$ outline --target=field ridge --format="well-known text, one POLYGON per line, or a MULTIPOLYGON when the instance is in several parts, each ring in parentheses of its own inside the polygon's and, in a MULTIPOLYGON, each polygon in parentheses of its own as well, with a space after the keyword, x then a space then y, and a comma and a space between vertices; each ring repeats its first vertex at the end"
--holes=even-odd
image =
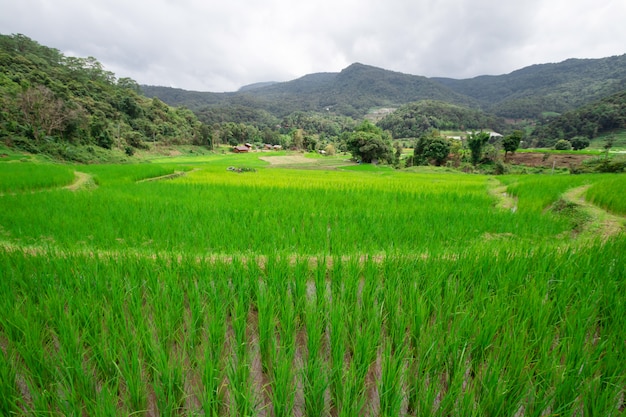
POLYGON ((94 182, 93 177, 89 174, 82 172, 78 171, 74 171, 75 177, 74 182, 61 188, 72 191, 77 191, 83 189, 96 188, 97 184, 94 182))
POLYGON ((592 203, 585 199, 586 192, 592 186, 589 184, 570 189, 563 194, 563 199, 575 205, 587 216, 587 220, 584 226, 582 235, 586 237, 594 237, 601 236, 604 241, 624 231, 626 221, 625 217, 613 214, 599 206, 592 203))

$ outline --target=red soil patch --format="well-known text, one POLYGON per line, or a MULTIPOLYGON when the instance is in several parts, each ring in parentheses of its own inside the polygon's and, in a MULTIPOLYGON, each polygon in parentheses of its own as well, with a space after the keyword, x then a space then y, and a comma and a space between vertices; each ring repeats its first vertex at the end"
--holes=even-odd
POLYGON ((507 156, 506 162, 518 165, 524 165, 536 167, 550 167, 554 166, 560 168, 567 168, 571 166, 579 166, 585 160, 594 158, 594 155, 576 154, 553 154, 531 153, 517 153, 507 156))

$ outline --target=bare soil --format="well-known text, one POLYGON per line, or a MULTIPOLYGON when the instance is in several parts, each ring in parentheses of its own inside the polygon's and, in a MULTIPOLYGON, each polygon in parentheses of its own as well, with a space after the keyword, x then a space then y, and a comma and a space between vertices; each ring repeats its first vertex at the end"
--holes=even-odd
POLYGON ((507 155, 506 162, 517 165, 523 165, 535 167, 547 167, 568 168, 571 166, 580 166, 584 160, 593 158, 596 156, 581 154, 554 154, 532 153, 516 153, 508 156, 507 155))
POLYGON ((260 157, 259 159, 267 162, 271 165, 280 165, 303 164, 307 164, 312 162, 312 160, 301 155, 291 155, 287 156, 278 156, 260 157))
POLYGON ((93 180, 92 176, 86 173, 75 171, 75 179, 73 183, 62 188, 72 191, 77 191, 84 188, 91 188, 96 186, 93 180))

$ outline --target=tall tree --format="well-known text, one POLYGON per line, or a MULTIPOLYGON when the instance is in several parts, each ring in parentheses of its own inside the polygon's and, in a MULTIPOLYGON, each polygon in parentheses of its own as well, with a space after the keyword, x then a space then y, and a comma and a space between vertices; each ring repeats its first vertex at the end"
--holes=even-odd
POLYGON ((489 133, 480 131, 482 132, 472 132, 469 136, 467 140, 467 144, 470 150, 472 163, 475 167, 479 163, 482 155, 482 151, 485 144, 489 142, 490 135, 489 133))
POLYGON ((414 148, 414 162, 417 164, 425 164, 431 161, 435 163, 438 166, 442 164, 448 157, 451 148, 451 144, 449 140, 441 135, 439 131, 433 128, 429 133, 421 135, 414 148))
POLYGON ((515 130, 512 134, 505 136, 502 140, 502 145, 505 151, 505 160, 508 153, 514 153, 518 148, 520 144, 523 137, 523 132, 519 130, 515 130))

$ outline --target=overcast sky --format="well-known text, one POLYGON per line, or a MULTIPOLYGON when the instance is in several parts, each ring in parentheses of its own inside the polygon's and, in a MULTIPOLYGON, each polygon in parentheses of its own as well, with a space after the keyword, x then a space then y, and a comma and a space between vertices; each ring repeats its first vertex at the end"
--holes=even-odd
POLYGON ((58 49, 65 54, 82 57, 93 56, 118 77, 131 77, 139 83, 213 92, 234 91, 246 84, 265 81, 288 81, 314 72, 337 72, 355 62, 416 75, 467 78, 485 74, 505 74, 532 64, 559 62, 568 58, 598 58, 626 53, 626 0, 614 0, 301 0, 0 0, 0 34, 22 33, 43 45, 58 49))

